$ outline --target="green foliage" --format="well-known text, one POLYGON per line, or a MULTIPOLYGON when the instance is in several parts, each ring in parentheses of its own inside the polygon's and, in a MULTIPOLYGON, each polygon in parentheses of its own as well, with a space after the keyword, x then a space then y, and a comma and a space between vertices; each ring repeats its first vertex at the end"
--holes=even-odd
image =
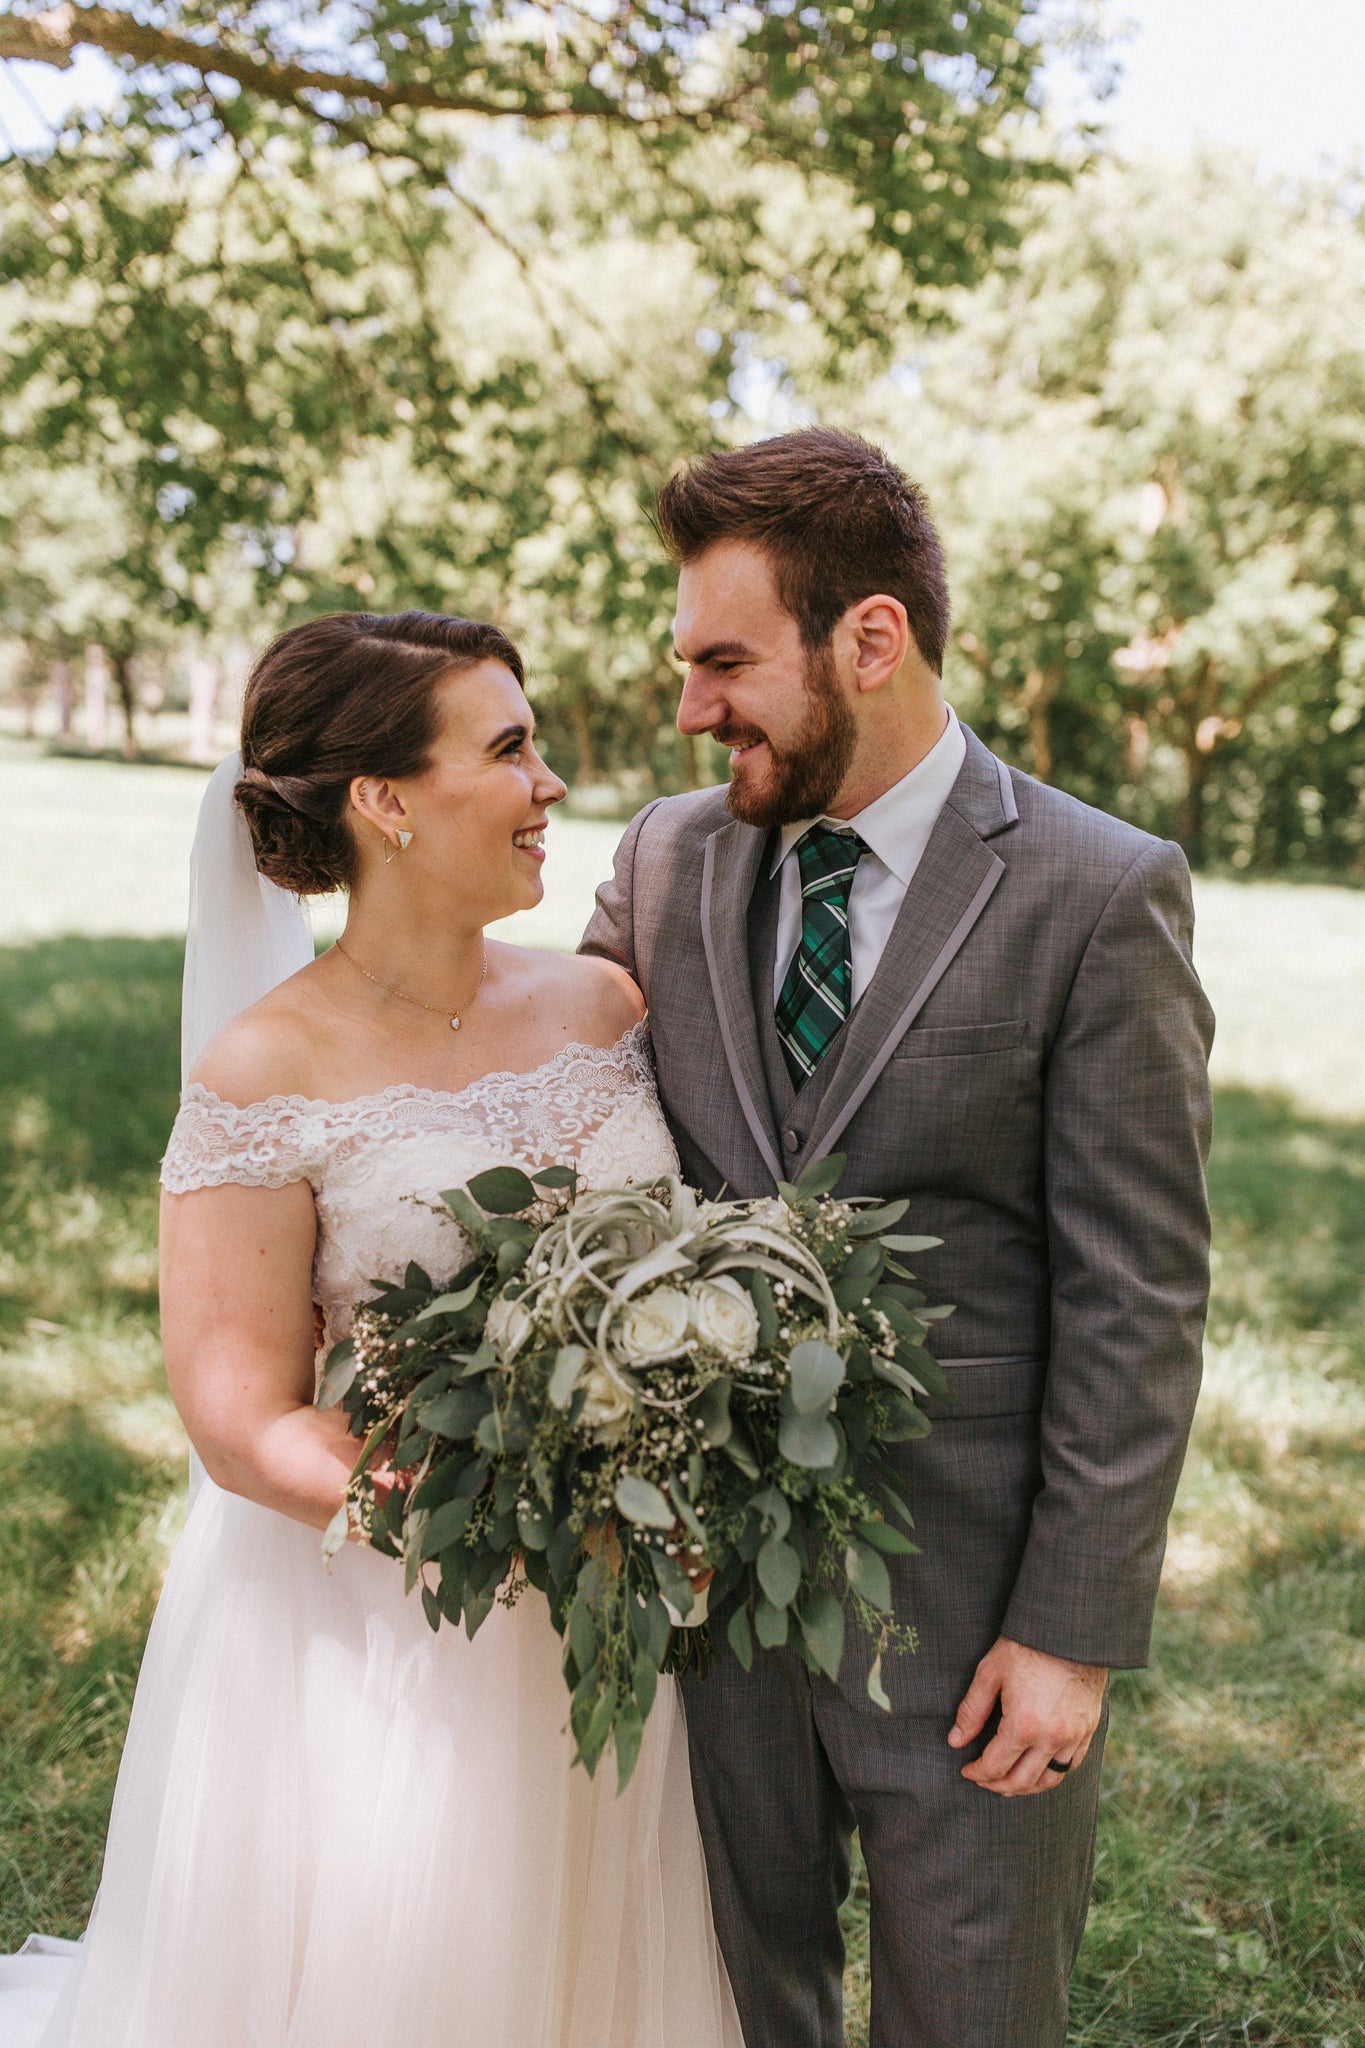
POLYGON ((950 540, 957 625, 950 686, 985 738, 1027 769, 1184 844, 1193 861, 1260 869, 1311 865, 1365 874, 1365 445, 1365 235, 1351 188, 1272 186, 1233 153, 1209 153, 1188 164, 1104 165, 1036 205, 1017 260, 961 303, 958 329, 920 350, 921 395, 888 399, 879 416, 893 443, 928 480, 950 540))

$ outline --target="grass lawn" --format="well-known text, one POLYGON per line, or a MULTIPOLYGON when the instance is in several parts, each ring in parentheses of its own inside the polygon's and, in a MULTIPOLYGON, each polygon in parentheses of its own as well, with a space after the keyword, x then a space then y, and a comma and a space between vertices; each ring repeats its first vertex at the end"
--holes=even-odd
MULTIPOLYGON (((1154 1668, 1116 1681, 1095 1902, 1076 1980, 1075 2048, 1257 2043, 1309 2048, 1365 2044, 1365 1369, 1365 1125, 1314 1119, 1276 1096, 1234 1089, 1221 1094, 1212 1184, 1218 1224, 1217 1277, 1206 1392, 1177 1511, 1154 1668)), ((53 939, 0 953, 0 1830, 0 1952, 34 1928, 77 1934, 96 1885, 103 1830, 146 1625, 178 1520, 184 1444, 160 1374, 155 1328, 154 1173, 176 1097, 179 948, 172 939, 53 939)), ((849 1904, 851 2044, 865 2041, 865 1919, 859 1895, 849 1904)))

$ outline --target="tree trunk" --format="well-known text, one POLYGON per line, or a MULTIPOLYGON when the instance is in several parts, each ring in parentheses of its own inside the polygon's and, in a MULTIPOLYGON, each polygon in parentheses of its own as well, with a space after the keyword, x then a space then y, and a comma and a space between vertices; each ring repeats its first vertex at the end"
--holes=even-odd
POLYGON ((87 748, 94 753, 102 752, 107 742, 107 712, 108 662, 104 649, 95 642, 86 647, 84 678, 84 704, 85 736, 87 748))
POLYGON ((131 660, 128 656, 114 656, 112 664, 113 674, 125 728, 123 750, 125 760, 138 760, 140 752, 136 729, 136 693, 131 660))
POLYGON ((1051 783, 1054 762, 1050 736, 1050 707, 1060 687, 1062 671, 1055 667, 1045 672, 1037 669, 1031 670, 1020 693, 1020 701, 1027 714, 1033 775, 1041 782, 1051 783))
POLYGON ((74 693, 70 662, 63 658, 54 662, 52 676, 57 708, 59 733, 62 740, 69 740, 72 734, 74 710, 74 693))

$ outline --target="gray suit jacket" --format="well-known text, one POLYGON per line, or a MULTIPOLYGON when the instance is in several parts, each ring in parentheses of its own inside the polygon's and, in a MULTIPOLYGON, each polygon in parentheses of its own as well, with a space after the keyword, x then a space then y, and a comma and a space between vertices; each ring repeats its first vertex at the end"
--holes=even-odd
MULTIPOLYGON (((1213 1021, 1192 965, 1190 876, 1181 851, 1005 767, 969 732, 965 763, 913 880, 876 975, 811 1081, 794 1095, 770 1018, 775 895, 766 878, 769 835, 731 819, 722 789, 657 801, 632 822, 582 945, 634 974, 648 1002, 661 1093, 687 1178, 710 1194, 761 1195, 835 1149, 849 1156, 840 1192, 911 1199, 904 1228, 944 1239, 914 1262, 931 1299, 957 1304, 933 1338, 957 1402, 930 1402, 933 1435, 898 1452, 922 1551, 892 1572, 898 1610, 920 1630, 921 1651, 884 1669, 893 1701, 901 1711, 948 1712, 996 1633, 1077 1661, 1123 1667, 1145 1663, 1170 1506, 1197 1396, 1208 1283, 1208 1222, 1203 1172, 1211 1119, 1206 1063, 1213 1021)), ((840 1684, 851 1700, 861 1696, 866 1656, 851 1649, 840 1684)))

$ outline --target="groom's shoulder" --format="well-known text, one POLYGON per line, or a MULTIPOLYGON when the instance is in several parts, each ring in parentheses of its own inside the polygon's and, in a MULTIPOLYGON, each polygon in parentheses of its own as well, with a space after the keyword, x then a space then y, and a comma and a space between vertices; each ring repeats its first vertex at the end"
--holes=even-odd
POLYGON ((727 803, 728 784, 655 799, 635 821, 637 848, 647 848, 651 854, 667 849, 682 850, 694 845, 700 851, 717 830, 733 821, 727 803))
POLYGON ((1008 770, 1021 828, 1017 843, 1018 856, 1039 861, 1078 881, 1083 877, 1093 884, 1112 884, 1133 868, 1188 870, 1180 848, 1059 788, 1041 783, 1019 770, 1008 770))

